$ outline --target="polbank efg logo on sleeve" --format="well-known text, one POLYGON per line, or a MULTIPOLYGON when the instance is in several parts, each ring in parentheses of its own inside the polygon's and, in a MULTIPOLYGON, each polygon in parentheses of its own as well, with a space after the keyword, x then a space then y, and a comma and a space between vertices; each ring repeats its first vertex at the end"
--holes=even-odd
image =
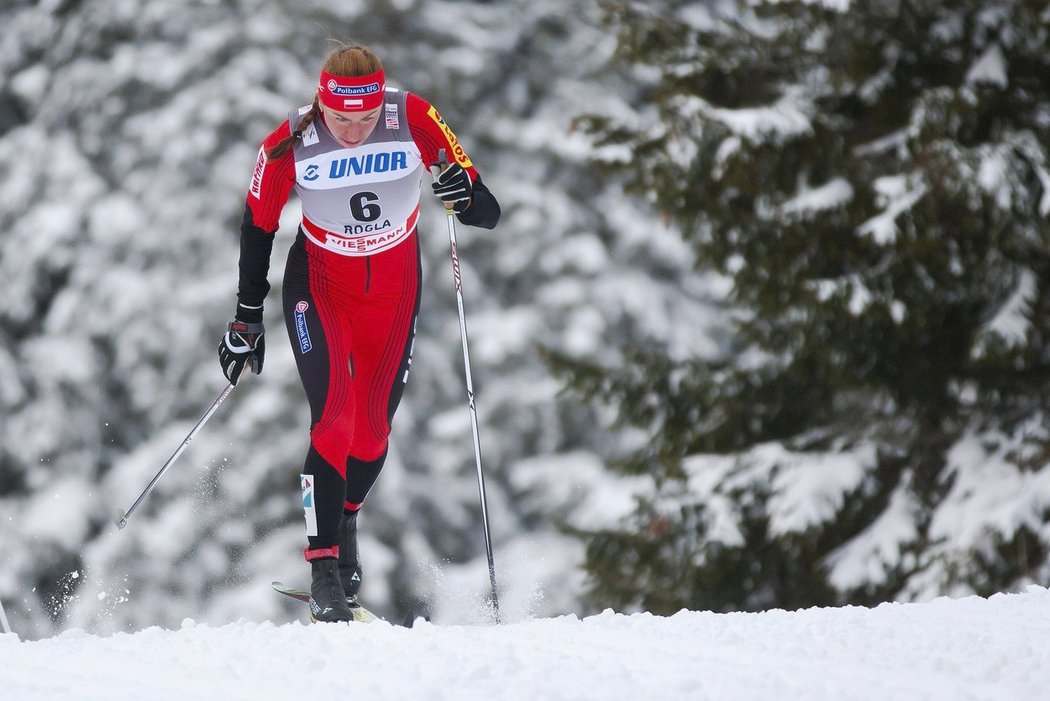
POLYGON ((294 314, 295 326, 302 354, 308 353, 312 348, 312 343, 309 334, 305 316, 305 311, 309 308, 309 304, 305 301, 300 301, 296 304, 294 314))

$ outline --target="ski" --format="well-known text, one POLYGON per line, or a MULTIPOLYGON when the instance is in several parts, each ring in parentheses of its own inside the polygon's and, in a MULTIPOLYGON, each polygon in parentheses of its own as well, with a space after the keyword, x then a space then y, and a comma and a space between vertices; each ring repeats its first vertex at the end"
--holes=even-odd
MULTIPOLYGON (((310 592, 283 583, 279 581, 272 581, 272 588, 279 593, 309 605, 311 598, 310 592)), ((354 619, 352 622, 369 623, 384 619, 365 608, 354 599, 347 601, 354 619)), ((421 618, 426 621, 430 621, 429 616, 419 616, 414 612, 409 612, 401 622, 394 624, 411 629, 417 618, 421 618)), ((316 622, 313 617, 311 612, 311 621, 316 622)))
MULTIPOLYGON (((279 581, 272 581, 272 588, 277 592, 307 604, 309 604, 311 597, 310 592, 283 583, 279 581)), ((371 623, 381 618, 362 606, 355 599, 347 601, 353 618, 353 622, 371 623)), ((313 617, 311 613, 311 621, 313 617)))

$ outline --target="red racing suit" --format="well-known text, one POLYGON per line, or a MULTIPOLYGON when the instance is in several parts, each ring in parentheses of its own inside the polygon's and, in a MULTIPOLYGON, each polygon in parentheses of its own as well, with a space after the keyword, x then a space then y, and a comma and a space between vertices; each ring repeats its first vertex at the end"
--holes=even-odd
POLYGON ((388 88, 378 124, 365 142, 351 149, 339 145, 318 114, 284 156, 270 161, 265 152, 296 130, 307 107, 295 112, 263 141, 249 189, 241 235, 238 319, 261 320, 271 249, 281 213, 294 187, 302 204, 302 221, 287 260, 283 284, 283 312, 297 366, 311 409, 310 448, 301 478, 309 541, 307 559, 337 554, 338 524, 344 510, 358 510, 383 466, 392 420, 408 377, 420 297, 421 266, 416 227, 421 189, 429 165, 437 162, 440 149, 463 166, 473 183, 473 202, 458 218, 462 223, 492 229, 500 218, 499 206, 448 125, 425 99, 409 93, 388 88))

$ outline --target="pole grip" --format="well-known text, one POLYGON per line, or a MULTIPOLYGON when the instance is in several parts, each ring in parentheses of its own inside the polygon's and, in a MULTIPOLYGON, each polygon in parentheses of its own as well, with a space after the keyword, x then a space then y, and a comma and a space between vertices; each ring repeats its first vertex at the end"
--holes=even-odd
MULTIPOLYGON (((438 159, 437 163, 431 164, 429 168, 433 178, 437 180, 442 172, 448 168, 449 164, 447 158, 447 151, 443 148, 438 150, 438 159)), ((454 203, 450 202, 443 203, 448 215, 452 215, 454 208, 454 203)))

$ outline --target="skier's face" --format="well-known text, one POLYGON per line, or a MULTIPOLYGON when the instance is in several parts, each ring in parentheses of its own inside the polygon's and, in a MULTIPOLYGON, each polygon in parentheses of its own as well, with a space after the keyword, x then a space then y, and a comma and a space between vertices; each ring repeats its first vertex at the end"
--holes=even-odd
POLYGON ((346 148, 351 148, 361 145, 371 134, 377 123, 381 107, 369 111, 345 112, 332 109, 322 104, 321 108, 326 126, 339 143, 346 148))

